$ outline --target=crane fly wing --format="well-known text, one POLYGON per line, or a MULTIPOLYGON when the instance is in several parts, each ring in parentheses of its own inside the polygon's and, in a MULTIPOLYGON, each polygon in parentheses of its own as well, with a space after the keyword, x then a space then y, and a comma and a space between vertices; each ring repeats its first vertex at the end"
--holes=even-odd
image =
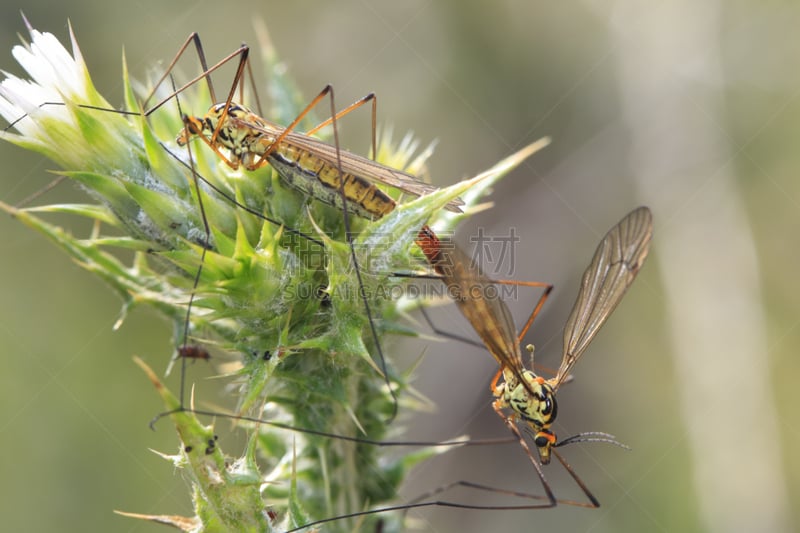
POLYGON ((513 317, 505 303, 500 299, 494 283, 484 274, 479 266, 450 239, 440 238, 439 254, 434 265, 436 272, 441 276, 456 304, 475 330, 491 354, 501 366, 510 368, 522 384, 526 383, 522 376, 524 368, 521 353, 517 342, 513 317))
POLYGON ((640 207, 630 213, 608 232, 599 245, 590 263, 583 276, 578 296, 564 329, 564 341, 562 361, 555 379, 556 388, 561 384, 594 337, 621 300, 626 291, 638 273, 648 253, 652 234, 652 215, 648 207, 640 207))
MULTIPOLYGON (((422 196, 437 191, 437 187, 422 181, 412 175, 380 164, 368 158, 343 150, 339 150, 338 154, 341 158, 342 171, 364 178, 371 182, 383 184, 414 196, 422 196)), ((283 141, 298 148, 311 152, 335 168, 339 165, 336 147, 325 142, 300 133, 290 132, 283 141)), ((232 122, 240 124, 273 137, 282 134, 283 128, 279 126, 266 123, 258 124, 244 120, 230 118, 232 122)), ((446 210, 460 213, 464 203, 460 198, 447 203, 446 210)))
MULTIPOLYGON (((439 188, 422 181, 412 175, 380 164, 366 157, 340 149, 343 170, 374 182, 384 184, 415 196, 420 196, 434 192, 439 188)), ((299 134, 291 133, 287 136, 288 142, 307 150, 311 151, 332 165, 337 165, 337 156, 336 147, 317 139, 299 134)), ((449 203, 447 208, 461 210, 457 207, 465 204, 461 199, 449 203)))

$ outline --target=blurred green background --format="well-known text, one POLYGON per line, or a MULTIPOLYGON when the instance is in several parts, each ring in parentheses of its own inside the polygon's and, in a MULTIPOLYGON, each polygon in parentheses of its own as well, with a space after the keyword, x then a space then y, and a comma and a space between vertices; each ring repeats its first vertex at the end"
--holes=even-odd
MULTIPOLYGON (((377 1, 371 2, 107 2, 30 0, 23 9, 34 27, 66 39, 70 19, 95 82, 113 105, 121 104, 121 50, 125 48, 131 72, 143 79, 148 69, 169 60, 190 31, 199 31, 212 60, 255 38, 251 18, 264 18, 279 51, 308 97, 332 82, 341 106, 373 90, 379 97, 379 121, 439 143, 430 170, 439 185, 476 174, 519 147, 547 134, 554 144, 504 181, 492 196, 497 207, 471 220, 460 232, 463 244, 481 227, 490 235, 507 235, 511 227, 520 238, 510 278, 553 281, 557 288, 529 336, 541 363, 558 366, 561 332, 584 268, 601 235, 631 208, 644 203, 654 210, 656 229, 651 257, 628 296, 575 370, 576 381, 560 390, 559 436, 590 430, 610 431, 633 448, 628 452, 600 444, 573 445, 562 451, 603 505, 595 511, 565 507, 544 511, 492 512, 434 509, 414 514, 428 531, 753 531, 790 531, 799 525, 800 461, 790 450, 800 448, 800 391, 797 387, 800 289, 796 233, 800 228, 800 97, 799 5, 795 2, 673 2, 666 6, 624 1, 602 3, 377 1)), ((149 450, 175 452, 175 438, 167 423, 152 433, 146 425, 160 403, 130 357, 136 354, 163 370, 172 349, 168 324, 148 310, 136 310, 115 333, 120 304, 100 280, 79 269, 40 237, 8 217, 0 217, 3 258, 0 262, 0 344, 3 348, 0 478, 0 514, 5 531, 157 531, 159 527, 112 515, 112 508, 144 513, 189 513, 189 496, 179 473, 149 450)), ((410 437, 441 440, 466 432, 476 436, 506 436, 504 426, 491 410, 489 387, 495 362, 484 352, 462 344, 427 340, 390 347, 402 367, 427 350, 417 383, 439 410, 408 422, 410 437)), ((400 499, 408 499, 450 480, 467 479, 538 492, 534 474, 517 446, 453 451, 413 474, 400 499)), ((2 142, 0 198, 13 204, 50 181, 49 162, 2 142)), ((21 73, 9 51, 24 28, 17 2, 0 4, 0 68, 21 73)), ((367 113, 346 121, 346 145, 366 149, 367 113)), ((545 470, 559 497, 578 497, 578 492, 555 463, 545 470)), ((451 305, 436 312, 441 326, 467 335, 470 329, 451 305)), ((510 305, 521 325, 537 294, 521 293, 510 305)), ((45 201, 82 198, 70 185, 60 185, 45 201)), ((201 363, 191 369, 199 380, 213 371, 201 363)), ((465 494, 484 504, 489 497, 465 494)))

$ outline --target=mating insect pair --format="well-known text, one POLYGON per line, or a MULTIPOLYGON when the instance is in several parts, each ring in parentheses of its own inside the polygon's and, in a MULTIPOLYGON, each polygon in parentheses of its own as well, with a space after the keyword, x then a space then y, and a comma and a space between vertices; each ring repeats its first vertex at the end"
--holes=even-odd
MULTIPOLYGON (((237 74, 226 101, 211 107, 208 116, 201 119, 184 118, 179 140, 186 141, 195 134, 231 166, 240 164, 255 170, 268 161, 287 182, 316 198, 340 208, 355 275, 361 277, 349 229, 349 214, 379 219, 394 209, 394 201, 362 178, 373 178, 416 195, 429 193, 432 189, 404 174, 339 150, 336 142, 331 146, 291 131, 305 113, 285 129, 272 125, 232 101, 236 88, 241 88, 247 61, 247 49, 241 49, 227 58, 240 58, 237 74)), ((546 381, 524 369, 509 313, 503 302, 491 303, 481 298, 462 299, 458 304, 502 367, 505 382, 495 387, 495 409, 512 408, 512 416, 502 416, 530 456, 546 492, 546 497, 533 496, 542 503, 524 507, 545 507, 555 505, 557 501, 514 422, 516 416, 527 421, 536 432, 535 442, 545 463, 551 449, 558 444, 550 428, 555 416, 554 393, 591 338, 617 303, 644 260, 650 236, 649 212, 641 208, 629 216, 605 238, 586 275, 608 284, 584 282, 578 303, 571 319, 570 348, 565 347, 564 360, 556 378, 546 381)), ((420 223, 415 239, 436 271, 447 283, 484 286, 491 282, 456 249, 443 245, 429 229, 420 223), (449 264, 455 267, 449 271, 444 266, 449 264)), ((201 213, 205 234, 198 239, 202 266, 208 253, 225 245, 213 214, 201 213)), ((195 157, 189 147, 187 164, 196 183, 208 173, 199 173, 196 165, 202 154, 195 157)), ((287 366, 308 361, 304 355, 270 362, 278 372, 287 366)), ((282 333, 291 334, 296 326, 287 315, 284 322, 275 321, 278 342, 282 333)), ((354 107, 336 114, 331 96, 331 119, 309 131, 314 132, 328 123, 336 127, 336 121, 354 107)), ((210 197, 198 185, 194 193, 199 210, 210 197)), ((598 503, 557 453, 557 457, 571 473, 594 506, 598 503)), ((243 207, 240 193, 221 197, 239 208, 243 207)), ((200 52, 203 74, 192 81, 204 79, 223 62, 208 69, 200 52)), ((370 329, 375 327, 367 300, 363 300, 370 329)), ((149 115, 171 97, 182 91, 182 87, 145 113, 149 115)), ((418 502, 415 506, 452 505, 448 502, 418 502)), ((607 439, 606 435, 582 435, 580 440, 607 439)), ((300 350, 306 348, 302 342, 289 343, 289 349, 300 350)), ((315 99, 312 106, 332 93, 329 89, 315 99)), ((182 337, 189 338, 188 313, 182 337)), ((529 326, 544 301, 543 297, 525 328, 529 326)), ((266 424, 257 416, 243 419, 266 424)), ((220 263, 211 260, 211 268, 221 269, 220 263)), ((309 411, 319 410, 319 405, 308 405, 309 411)), ((247 209, 263 219, 260 210, 247 209)), ((180 409, 186 411, 182 391, 180 409)), ((279 254, 283 249, 276 245, 272 250, 279 254)), ((187 343, 184 339, 183 353, 187 355, 187 343)), ((313 241, 315 237, 305 234, 304 239, 313 241)), ((334 306, 341 303, 333 297, 334 306)), ((375 336, 376 349, 381 350, 375 336)), ((181 50, 190 45, 190 38, 181 50)), ((561 444, 574 441, 566 438, 561 444)), ((270 391, 273 398, 280 394, 270 391)))

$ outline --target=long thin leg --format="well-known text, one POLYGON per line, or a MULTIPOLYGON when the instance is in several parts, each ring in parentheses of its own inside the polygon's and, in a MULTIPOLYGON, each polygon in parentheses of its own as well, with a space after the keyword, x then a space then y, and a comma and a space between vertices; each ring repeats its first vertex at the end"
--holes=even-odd
POLYGON ((450 483, 423 494, 407 503, 317 520, 289 530, 285 533, 292 533, 308 528, 335 521, 394 511, 407 511, 413 509, 429 507, 442 507, 478 510, 530 510, 550 508, 560 504, 588 508, 599 508, 599 503, 583 482, 565 460, 553 449, 559 461, 590 501, 589 503, 566 499, 557 499, 545 478, 540 465, 534 456, 513 420, 503 414, 498 405, 493 405, 495 410, 505 423, 522 447, 534 468, 545 492, 544 496, 509 490, 463 480, 450 483), (533 504, 521 505, 476 505, 444 500, 435 500, 423 501, 456 487, 464 487, 476 490, 501 494, 541 502, 533 504))
POLYGON ((231 56, 217 63, 213 69, 209 70, 200 38, 198 32, 192 32, 181 46, 161 77, 156 82, 150 92, 144 100, 142 106, 146 108, 149 101, 153 96, 159 87, 171 73, 182 56, 190 44, 194 44, 202 69, 202 74, 191 82, 157 104, 154 108, 147 111, 144 115, 148 115, 153 111, 162 105, 170 98, 176 95, 203 78, 205 78, 211 95, 212 101, 216 101, 215 93, 212 80, 210 74, 226 62, 231 56))
POLYGON ((516 424, 511 416, 507 416, 502 412, 502 408, 499 401, 495 400, 491 405, 497 414, 504 422, 517 439, 534 468, 545 492, 548 504, 544 507, 551 507, 556 505, 556 499, 549 484, 546 480, 540 464, 531 451, 527 443, 520 432, 516 424))
POLYGON ((344 175, 342 171, 341 158, 340 152, 338 149, 338 132, 336 126, 336 114, 333 102, 333 87, 327 84, 320 92, 296 117, 289 125, 285 127, 272 143, 256 161, 253 166, 257 168, 265 164, 267 159, 281 144, 285 139, 297 126, 326 96, 330 96, 331 105, 332 109, 331 114, 331 124, 333 125, 335 142, 337 149, 337 165, 340 175, 344 175))
POLYGON ((485 349, 485 345, 482 343, 466 337, 440 329, 436 326, 427 312, 424 307, 420 307, 420 311, 429 326, 434 333, 443 337, 458 341, 471 346, 482 349, 485 349))
MULTIPOLYGON (((239 63, 224 106, 222 113, 219 118, 215 129, 209 141, 210 145, 215 145, 219 133, 227 118, 232 101, 237 88, 242 82, 248 62, 249 52, 249 48, 245 46, 239 49, 242 50, 239 63)), ((201 135, 201 138, 205 136, 201 135)))
MULTIPOLYGON (((379 336, 375 326, 369 301, 364 288, 363 280, 356 253, 352 233, 350 229, 350 214, 347 207, 347 198, 344 188, 344 179, 340 180, 339 193, 341 197, 343 206, 342 211, 346 239, 348 243, 355 272, 366 315, 384 377, 389 392, 393 400, 393 411, 388 421, 393 421, 398 412, 398 399, 392 386, 385 357, 381 345, 379 336)), ((337 164, 340 175, 344 176, 342 169, 341 156, 337 124, 337 117, 332 86, 328 85, 327 92, 330 96, 330 102, 331 120, 336 148, 337 164)), ((291 124, 295 126, 310 109, 310 106, 291 124)), ((284 132, 284 136, 289 132, 284 132)))
MULTIPOLYGON (((247 64, 247 72, 250 83, 250 87, 256 107, 257 112, 260 116, 264 116, 264 114, 260 99, 256 85, 255 80, 252 69, 252 63, 248 61, 247 64)), ((242 84, 240 91, 240 102, 244 103, 245 99, 244 94, 244 84, 242 84)), ((243 42, 242 47, 246 46, 243 42)))
POLYGON ((585 484, 577 475, 572 468, 555 448, 551 448, 551 453, 555 455, 556 457, 585 495, 590 501, 592 503, 580 505, 583 507, 592 508, 596 508, 600 507, 600 504, 596 497, 591 492, 585 484))
POLYGON ((500 394, 498 391, 498 387, 497 383, 502 375, 504 368, 500 368, 495 374, 491 382, 490 389, 494 396, 496 397, 500 394))
MULTIPOLYGON (((377 156, 377 97, 374 93, 370 93, 339 112, 335 116, 335 120, 339 120, 352 111, 363 106, 368 102, 372 101, 371 118, 371 124, 372 140, 371 138, 372 151, 370 158, 374 160, 377 156)), ((334 118, 331 117, 306 132, 306 135, 312 135, 333 122, 334 118)))
MULTIPOLYGON (((188 142, 187 147, 188 158, 191 171, 193 185, 197 196, 197 202, 204 228, 205 242, 202 247, 199 265, 197 269, 188 303, 186 309, 185 319, 183 333, 183 338, 181 350, 186 352, 189 342, 189 330, 191 322, 191 313, 198 285, 202 274, 204 263, 211 237, 211 230, 206 215, 204 204, 202 198, 202 192, 199 185, 198 175, 195 168, 190 145, 188 142)), ((187 357, 181 357, 181 375, 179 397, 181 409, 185 408, 185 389, 187 362, 187 357)), ((176 94, 176 101, 180 112, 180 101, 176 94)))
MULTIPOLYGON (((522 340, 538 315, 547 299, 552 291, 553 285, 549 284, 545 284, 546 288, 540 297, 530 316, 526 322, 525 326, 521 329, 517 340, 520 344, 522 340)), ((538 285, 527 285, 530 286, 540 286, 538 285)))
POLYGON ((54 188, 60 183, 68 177, 64 175, 60 175, 48 184, 47 185, 31 194, 19 202, 14 206, 17 208, 21 208, 25 206, 42 195, 48 192, 54 188))

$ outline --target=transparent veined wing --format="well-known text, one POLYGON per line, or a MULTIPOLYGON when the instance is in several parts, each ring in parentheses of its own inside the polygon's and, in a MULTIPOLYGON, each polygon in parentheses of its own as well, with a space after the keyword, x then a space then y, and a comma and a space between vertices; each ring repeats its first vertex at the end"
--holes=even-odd
POLYGON ((578 296, 564 329, 562 361, 554 381, 556 388, 562 383, 594 337, 621 300, 626 291, 637 275, 648 253, 652 234, 652 215, 648 207, 639 207, 627 215, 607 233, 599 245, 583 276, 578 296))

